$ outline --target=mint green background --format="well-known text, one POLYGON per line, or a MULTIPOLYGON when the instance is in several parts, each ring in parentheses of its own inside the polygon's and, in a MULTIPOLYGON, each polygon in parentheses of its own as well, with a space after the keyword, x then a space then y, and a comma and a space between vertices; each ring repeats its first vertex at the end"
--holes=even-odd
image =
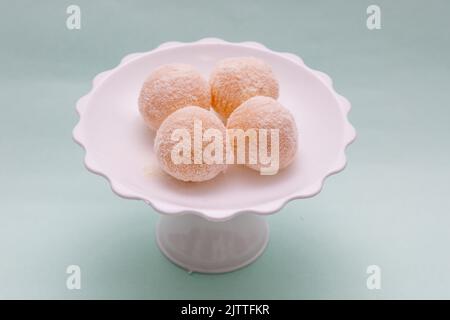
POLYGON ((26 1, 20 0, 0 3, 0 153, 0 298, 170 298, 283 298, 294 299, 317 298, 450 298, 450 202, 449 198, 450 164, 450 58, 450 2, 444 1, 218 1, 26 1), (301 56, 310 67, 327 72, 334 80, 336 89, 353 103, 350 119, 358 131, 358 139, 348 150, 349 163, 346 170, 328 180, 322 193, 313 199, 292 202, 278 214, 269 217, 271 241, 267 250, 257 262, 237 272, 219 275, 188 274, 165 259, 154 244, 154 227, 159 215, 142 202, 121 199, 112 193, 105 180, 86 171, 82 164, 83 150, 71 140, 71 131, 78 119, 74 109, 76 100, 90 89, 92 79, 97 73, 113 67, 128 53, 146 51, 167 40, 194 41, 207 36, 215 36, 231 41, 257 40, 274 50, 292 52, 301 56), (82 267, 82 291, 70 291, 65 288, 66 268, 71 263, 82 267), (80 5, 82 12, 82 28, 79 32, 66 30, 66 6, 73 3, 80 5), (374 2, 382 7, 382 30, 369 31, 365 24, 367 6, 374 2), (372 292, 366 288, 366 266, 377 263, 382 269, 382 290, 372 292))

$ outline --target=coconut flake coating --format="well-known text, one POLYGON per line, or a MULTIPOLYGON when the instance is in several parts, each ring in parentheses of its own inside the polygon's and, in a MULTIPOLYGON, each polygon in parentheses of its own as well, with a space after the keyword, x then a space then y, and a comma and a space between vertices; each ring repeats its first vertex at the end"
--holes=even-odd
POLYGON ((186 64, 170 64, 164 65, 154 70, 149 76, 144 83, 141 90, 138 102, 140 112, 145 122, 151 129, 156 130, 168 115, 183 107, 190 105, 195 105, 209 110, 211 101, 209 84, 202 76, 202 75, 191 66, 186 64))
MULTIPOLYGON (((284 107, 274 99, 269 97, 257 96, 246 101, 233 112, 228 119, 227 124, 227 130, 232 129, 241 129, 245 131, 251 129, 279 129, 279 169, 285 168, 294 160, 298 145, 298 134, 295 121, 289 110, 284 107)), ((255 170, 260 170, 263 166, 258 160, 258 164, 252 164, 246 163, 247 166, 255 170)), ((267 148, 269 155, 271 151, 271 144, 270 133, 267 133, 267 148)), ((246 151, 248 154, 248 144, 246 144, 246 151)))
MULTIPOLYGON (((158 161, 162 169, 167 173, 178 180, 198 182, 209 180, 215 177, 226 168, 225 162, 209 164, 204 163, 198 164, 194 164, 194 120, 201 120, 202 126, 202 134, 209 129, 217 129, 221 132, 223 139, 223 153, 225 156, 225 127, 221 120, 212 112, 196 106, 189 106, 178 110, 167 117, 160 126, 155 137, 154 148, 158 161), (185 129, 190 133, 192 151, 191 156, 192 164, 174 163, 172 157, 172 149, 181 141, 171 141, 172 133, 177 129, 185 129)), ((202 151, 208 145, 212 141, 204 141, 202 144, 202 151)))
POLYGON ((226 118, 239 106, 248 99, 255 96, 268 96, 277 99, 279 91, 279 86, 270 66, 262 60, 254 57, 240 57, 236 58, 227 58, 218 62, 210 77, 211 95, 213 108, 221 115, 226 118))

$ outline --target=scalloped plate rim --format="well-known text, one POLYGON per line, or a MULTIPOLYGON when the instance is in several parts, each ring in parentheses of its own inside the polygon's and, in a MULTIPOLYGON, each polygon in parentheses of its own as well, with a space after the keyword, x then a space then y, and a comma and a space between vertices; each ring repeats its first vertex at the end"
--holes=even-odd
POLYGON ((126 199, 141 200, 152 207, 154 210, 162 214, 175 215, 194 214, 212 221, 225 221, 241 214, 249 213, 261 215, 266 215, 273 214, 279 211, 291 201, 313 197, 321 192, 327 178, 344 170, 347 164, 346 151, 349 145, 353 143, 356 138, 356 132, 354 128, 348 120, 348 114, 351 109, 351 104, 347 99, 335 91, 332 80, 327 74, 321 71, 315 70, 307 66, 300 57, 292 53, 282 52, 277 52, 269 49, 262 44, 254 41, 235 42, 235 43, 216 38, 205 38, 192 42, 185 42, 171 41, 162 43, 154 49, 147 52, 130 53, 123 57, 118 65, 111 69, 99 73, 93 78, 91 90, 83 96, 79 98, 76 104, 76 110, 79 116, 79 119, 73 130, 72 136, 74 141, 82 147, 85 153, 84 160, 85 167, 91 172, 105 178, 110 186, 112 191, 119 196, 126 199), (185 207, 151 199, 147 197, 136 194, 131 194, 127 192, 125 187, 116 182, 100 169, 89 163, 89 153, 84 143, 80 131, 80 126, 85 108, 88 103, 91 96, 95 91, 109 76, 112 72, 121 67, 142 56, 156 51, 169 50, 177 46, 193 45, 196 44, 226 44, 239 45, 265 51, 282 56, 287 59, 304 67, 309 71, 327 87, 336 99, 343 115, 345 122, 346 129, 344 133, 343 144, 340 157, 336 164, 327 171, 327 174, 309 188, 304 188, 279 199, 248 208, 243 208, 238 210, 230 209, 207 210, 208 212, 198 209, 185 207), (214 216, 208 213, 214 212, 214 216), (264 210, 261 206, 267 207, 264 210))

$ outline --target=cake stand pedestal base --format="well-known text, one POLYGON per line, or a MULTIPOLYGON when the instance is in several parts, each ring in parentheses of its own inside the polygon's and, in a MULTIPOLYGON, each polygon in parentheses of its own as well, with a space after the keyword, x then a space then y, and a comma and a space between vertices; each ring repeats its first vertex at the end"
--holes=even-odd
POLYGON ((221 222, 210 221, 198 216, 189 214, 178 216, 161 216, 157 226, 156 235, 157 244, 166 257, 174 263, 191 272, 212 273, 220 273, 232 271, 248 265, 262 254, 267 245, 269 237, 268 225, 263 217, 251 214, 242 214, 229 220, 221 222))

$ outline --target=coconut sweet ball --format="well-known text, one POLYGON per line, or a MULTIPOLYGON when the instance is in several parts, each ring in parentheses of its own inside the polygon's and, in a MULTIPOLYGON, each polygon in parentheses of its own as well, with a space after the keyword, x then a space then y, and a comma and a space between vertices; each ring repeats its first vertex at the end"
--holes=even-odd
POLYGON ((197 106, 190 106, 177 110, 166 118, 158 129, 155 140, 154 148, 159 164, 165 172, 179 180, 199 182, 209 180, 215 177, 226 168, 225 159, 225 127, 221 120, 212 112, 197 106), (196 157, 196 150, 200 158, 196 157), (215 136, 212 132, 218 133, 215 136), (219 140, 216 136, 220 136, 219 140))
POLYGON ((239 106, 248 99, 255 96, 268 96, 277 99, 278 97, 279 86, 270 66, 262 60, 254 57, 240 57, 236 58, 227 58, 218 62, 210 77, 211 94, 213 109, 225 118, 226 118, 239 106))
POLYGON ((146 123, 151 129, 156 130, 168 115, 181 108, 190 105, 195 105, 206 109, 210 109, 210 90, 209 85, 199 72, 195 70, 192 66, 184 64, 171 64, 161 66, 152 72, 143 84, 139 98, 139 110, 146 123))
MULTIPOLYGON (((284 107, 278 102, 271 97, 256 96, 246 101, 233 112, 228 119, 227 124, 227 130, 234 129, 241 129, 246 132, 249 129, 256 129, 259 135, 260 129, 267 129, 266 138, 267 154, 273 154, 270 129, 278 129, 279 170, 286 167, 293 161, 297 150, 298 136, 295 120, 289 110, 284 107)), ((260 162, 260 158, 255 160, 256 164, 249 164, 249 148, 247 143, 245 147, 246 157, 246 165, 254 170, 258 170, 268 166, 260 162)), ((232 140, 232 144, 236 151, 236 141, 232 140)), ((260 141, 257 137, 258 149, 260 141)))

